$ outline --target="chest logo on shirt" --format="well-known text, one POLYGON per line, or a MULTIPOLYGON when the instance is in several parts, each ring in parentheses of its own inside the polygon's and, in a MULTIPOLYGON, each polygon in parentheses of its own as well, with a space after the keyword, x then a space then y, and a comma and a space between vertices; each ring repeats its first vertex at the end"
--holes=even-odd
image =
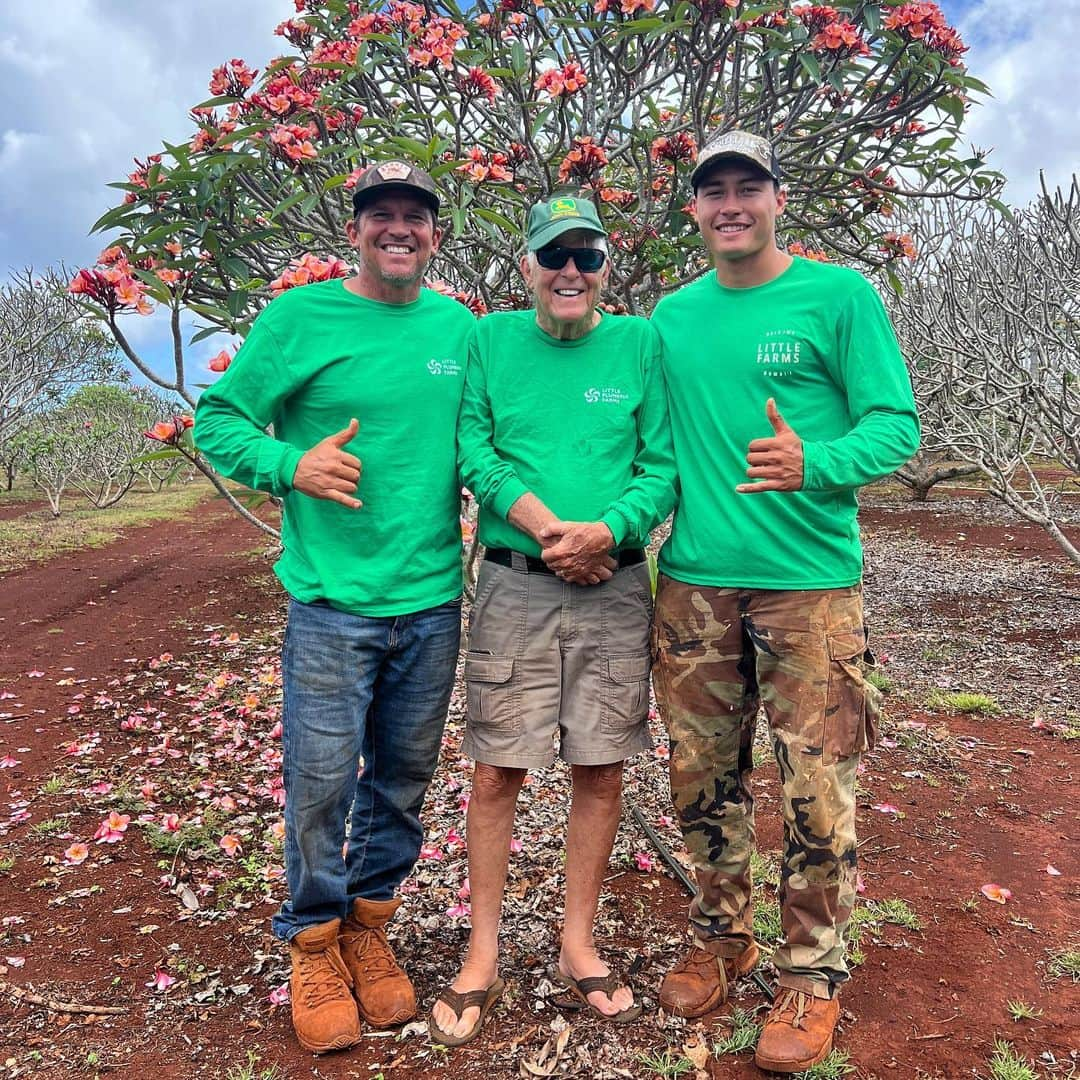
POLYGON ((765 368, 764 375, 772 377, 781 377, 792 374, 792 367, 800 363, 803 342, 795 331, 786 329, 765 331, 764 339, 758 342, 756 360, 757 364, 765 368))
POLYGON ((461 374, 461 366, 457 360, 450 358, 438 359, 432 358, 426 365, 429 372, 433 375, 438 376, 442 375, 451 376, 455 376, 461 374))
POLYGON ((601 388, 591 387, 584 392, 585 401, 590 404, 600 403, 605 404, 618 404, 629 399, 629 394, 618 387, 605 387, 601 388))

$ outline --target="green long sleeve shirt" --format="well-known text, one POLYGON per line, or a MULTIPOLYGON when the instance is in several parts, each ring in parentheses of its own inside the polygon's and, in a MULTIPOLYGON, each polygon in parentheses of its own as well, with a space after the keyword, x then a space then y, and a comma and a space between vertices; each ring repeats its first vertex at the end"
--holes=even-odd
POLYGON ((674 463, 658 342, 647 320, 603 314, 599 323, 582 338, 563 342, 539 328, 533 310, 495 313, 477 322, 473 333, 458 429, 458 451, 462 480, 479 501, 479 541, 490 547, 505 547, 538 556, 540 545, 506 520, 512 504, 530 492, 563 520, 602 521, 610 528, 617 548, 641 547, 648 542, 650 529, 666 518, 674 503, 674 463))
POLYGON ((336 608, 365 616, 392 616, 421 610, 454 599, 461 591, 459 502, 454 435, 464 378, 466 343, 475 320, 465 306, 424 288, 415 302, 402 305, 380 303, 355 295, 337 279, 291 289, 265 307, 226 373, 199 398, 194 433, 197 446, 220 472, 254 488, 283 497, 282 543, 285 549, 274 569, 289 594, 304 603, 323 599, 336 608), (292 479, 301 456, 324 438, 347 427, 352 416, 359 420, 359 432, 344 449, 363 462, 356 495, 364 505, 357 510, 293 490, 292 479))
POLYGON ((651 319, 661 338, 681 496, 670 536, 660 555, 660 569, 676 579, 693 584, 768 589, 842 588, 860 581, 863 563, 857 520, 856 488, 894 471, 918 449, 919 425, 908 375, 881 299, 863 276, 847 268, 795 258, 787 270, 761 287, 726 289, 713 272, 659 302, 651 319), (736 493, 736 484, 748 482, 746 456, 749 441, 773 435, 765 410, 767 398, 774 397, 781 415, 803 441, 805 483, 797 492, 736 493))

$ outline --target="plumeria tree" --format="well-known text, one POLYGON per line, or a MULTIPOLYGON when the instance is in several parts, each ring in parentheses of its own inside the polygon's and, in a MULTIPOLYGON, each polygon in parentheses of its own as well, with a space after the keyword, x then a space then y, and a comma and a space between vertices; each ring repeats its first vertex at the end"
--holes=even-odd
POLYGON ((446 232, 433 283, 481 312, 526 303, 515 269, 527 204, 558 189, 572 188, 594 200, 611 233, 613 270, 605 301, 613 310, 647 313, 659 297, 705 271, 707 262, 689 210, 688 176, 704 137, 735 127, 768 135, 777 146, 788 192, 787 237, 794 252, 892 269, 914 253, 911 240, 893 224, 896 207, 915 197, 990 198, 1000 181, 977 154, 960 150, 960 132, 968 103, 987 89, 963 65, 964 44, 935 4, 876 0, 838 0, 833 6, 738 0, 547 0, 481 0, 465 9, 448 0, 294 0, 296 10, 276 28, 285 52, 261 72, 234 58, 213 70, 209 98, 192 108, 192 137, 139 160, 97 228, 119 232, 97 267, 79 271, 71 290, 107 322, 129 361, 149 378, 156 377, 123 333, 123 317, 160 304, 171 313, 176 373, 159 383, 190 401, 181 328, 184 311, 198 323, 193 340, 222 331, 243 335, 263 303, 284 289, 349 272, 343 231, 352 189, 366 167, 386 157, 406 157, 431 171, 444 191, 446 232))
POLYGON ((0 458, 8 474, 8 488, 19 457, 14 438, 36 414, 54 407, 72 390, 85 383, 112 381, 127 377, 113 339, 76 299, 66 293, 67 277, 51 269, 39 274, 28 268, 11 276, 0 288, 0 458))
POLYGON ((150 388, 114 385, 85 385, 53 408, 36 413, 13 441, 33 482, 46 494, 54 516, 60 516, 62 495, 71 488, 82 493, 96 509, 114 505, 132 488, 143 471, 137 459, 145 451, 147 430, 172 404, 150 388))
POLYGON ((923 448, 973 466, 989 478, 991 492, 1022 516, 1046 529, 1073 562, 1080 564, 1080 552, 1061 527, 1067 496, 1076 496, 1080 482, 1080 187, 1074 176, 1070 190, 1047 192, 1025 209, 1004 214, 991 205, 922 204, 910 220, 921 250, 916 261, 900 271, 904 289, 891 300, 896 327, 910 365, 924 427, 923 448))

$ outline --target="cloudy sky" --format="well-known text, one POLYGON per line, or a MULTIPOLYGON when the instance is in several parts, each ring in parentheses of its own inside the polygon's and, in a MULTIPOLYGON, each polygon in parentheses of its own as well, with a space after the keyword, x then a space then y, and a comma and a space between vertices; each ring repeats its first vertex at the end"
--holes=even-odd
MULTIPOLYGON (((105 185, 125 178, 133 157, 155 152, 163 138, 176 142, 190 135, 189 106, 205 98, 210 70, 225 59, 239 56, 258 68, 282 49, 272 27, 295 12, 291 0, 186 0, 184 4, 132 3, 128 0, 4 0, 0 17, 0 173, 0 276, 13 268, 64 263, 71 267, 92 262, 103 242, 87 234, 90 224, 119 197, 105 185)), ((1080 40, 1080 0, 1061 0, 1034 10, 1016 0, 941 0, 942 8, 972 48, 966 58, 970 70, 989 84, 996 96, 970 118, 967 135, 977 148, 993 148, 992 162, 1009 177, 1006 199, 1023 204, 1037 191, 1040 168, 1053 184, 1066 183, 1080 168, 1080 135, 1073 92, 1076 42, 1080 40)), ((126 320, 148 356, 163 348, 155 320, 126 320)), ((197 357, 215 352, 221 344, 205 343, 197 357)))

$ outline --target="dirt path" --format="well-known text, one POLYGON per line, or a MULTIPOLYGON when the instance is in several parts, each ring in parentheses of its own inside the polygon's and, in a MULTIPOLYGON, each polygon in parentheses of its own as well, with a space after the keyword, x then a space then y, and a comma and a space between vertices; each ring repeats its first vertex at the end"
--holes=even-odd
MULTIPOLYGON (((448 1057, 431 1049, 418 1027, 396 1039, 372 1032, 349 1054, 314 1060, 294 1043, 285 1006, 273 1003, 287 977, 287 958, 268 933, 268 919, 283 894, 273 824, 280 816, 277 665, 281 596, 266 562, 250 555, 261 537, 225 509, 210 504, 175 522, 133 530, 109 548, 64 557, 0 580, 0 766, 0 829, 0 853, 13 859, 0 881, 0 1063, 7 1076, 225 1077, 254 1057, 282 1077, 509 1078, 540 1057, 566 1020, 543 1000, 545 967, 555 958, 567 778, 562 770, 536 776, 524 791, 503 932, 511 994, 477 1043, 448 1057), (26 992, 59 1002, 112 1005, 126 1013, 95 1017, 32 1003, 26 992), (130 818, 116 844, 94 843, 91 836, 111 811, 130 818), (87 844, 85 861, 64 856, 77 843, 87 844), (230 855, 220 845, 227 836, 241 845, 230 855), (163 824, 175 812, 180 832, 163 824)), ((983 1076, 997 1036, 1007 1038, 1047 1076, 1071 1076, 1080 1028, 1080 993, 1073 981, 1054 977, 1054 954, 1076 947, 1080 849, 1075 807, 1080 745, 1055 733, 1073 706, 1059 679, 1075 668, 1075 613, 1016 586, 1038 580, 1050 591, 1076 590, 1064 567, 1036 541, 1020 558, 1003 556, 1004 533, 958 542, 956 522, 972 523, 969 510, 906 514, 891 505, 868 512, 875 618, 895 683, 883 745, 867 760, 860 787, 861 959, 846 995, 840 1046, 865 1079, 983 1076), (979 664, 976 682, 1005 703, 998 717, 971 717, 926 709, 926 687, 960 685, 979 664), (1052 612, 1061 632, 1031 666, 1031 641, 1052 612), (1042 1015, 1018 1024, 1009 1018, 1008 1001, 1023 1001, 1042 1015), (1012 890, 1008 904, 992 904, 979 891, 990 882, 1012 890), (1007 671, 1023 662, 1027 684, 1013 702, 1007 671), (1047 722, 1032 729, 1034 695, 1047 722)), ((620 832, 598 926, 599 947, 632 981, 648 1009, 640 1023, 619 1030, 576 1016, 554 1075, 656 1077, 701 1035, 711 1047, 726 1032, 722 1015, 697 1024, 659 1016, 654 1003, 660 976, 680 950, 686 900, 671 877, 636 868, 651 852, 628 821, 620 832)), ((425 813, 430 848, 406 888, 397 947, 428 1002, 452 972, 467 934, 459 893, 465 877, 462 800, 469 764, 460 754, 462 700, 456 693, 440 768, 425 813)), ((656 752, 629 767, 627 795, 677 848, 667 802, 664 747, 658 731, 656 752)), ((761 848, 768 854, 780 845, 774 772, 765 754, 755 778, 761 848)), ((775 932, 775 856, 765 858, 759 929, 764 941, 775 932)), ((711 1060, 710 1077, 759 1077, 745 1053, 711 1060)), ((739 984, 734 1004, 757 1010, 764 1001, 752 984, 739 984)))

